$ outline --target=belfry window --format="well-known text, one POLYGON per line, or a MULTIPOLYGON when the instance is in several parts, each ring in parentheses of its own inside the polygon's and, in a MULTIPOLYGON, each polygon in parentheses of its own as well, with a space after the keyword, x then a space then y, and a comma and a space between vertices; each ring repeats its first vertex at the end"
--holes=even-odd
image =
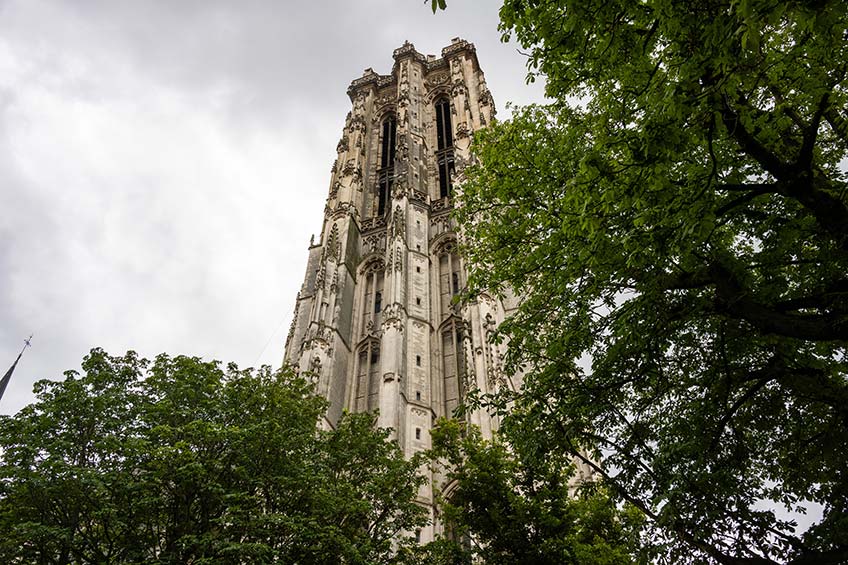
POLYGON ((382 125, 380 160, 380 165, 377 171, 377 177, 378 183, 377 192, 378 200, 377 215, 380 216, 384 215, 389 207, 394 174, 394 167, 396 144, 396 121, 394 116, 390 116, 383 120, 382 125))
POLYGON ((435 103, 436 115, 437 145, 436 157, 439 173, 439 192, 441 199, 450 195, 452 191, 451 180, 451 175, 454 171, 453 135, 452 130, 450 102, 447 98, 441 98, 435 103))

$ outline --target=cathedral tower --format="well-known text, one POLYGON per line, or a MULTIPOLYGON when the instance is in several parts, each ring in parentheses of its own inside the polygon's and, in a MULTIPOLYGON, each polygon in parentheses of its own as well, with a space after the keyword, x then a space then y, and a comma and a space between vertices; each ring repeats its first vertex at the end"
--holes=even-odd
MULTIPOLYGON (((514 386, 499 373, 501 350, 486 339, 506 314, 500 301, 485 296, 461 307, 452 300, 465 286, 466 272, 457 250, 457 230, 451 215, 454 194, 469 156, 470 134, 490 122, 496 112, 472 43, 456 38, 438 57, 419 54, 409 42, 394 51, 391 75, 379 75, 369 68, 347 88, 352 103, 331 171, 330 185, 320 239, 310 245, 306 272, 286 345, 285 360, 317 380, 318 391, 331 402, 325 424, 332 427, 343 412, 379 411, 378 425, 393 429, 394 436, 407 456, 430 447, 430 427, 439 416, 452 416, 466 390, 473 387, 487 392, 498 386, 514 386)), ((435 489, 450 489, 441 476, 432 476, 418 497, 433 512, 435 489)), ((489 436, 496 422, 483 412, 464 416, 489 436)), ((420 535, 424 543, 442 528, 435 515, 434 525, 420 535)))

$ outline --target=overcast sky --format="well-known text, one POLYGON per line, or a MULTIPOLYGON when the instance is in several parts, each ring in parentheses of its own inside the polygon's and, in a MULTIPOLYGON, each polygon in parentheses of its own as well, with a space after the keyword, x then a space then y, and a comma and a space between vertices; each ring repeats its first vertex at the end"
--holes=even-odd
POLYGON ((32 400, 32 384, 40 378, 60 378, 64 370, 78 368, 84 353, 97 345, 116 355, 132 349, 149 358, 161 352, 196 355, 251 366, 265 363, 279 366, 297 292, 303 279, 309 235, 319 232, 331 166, 350 104, 345 88, 368 66, 385 75, 392 67, 391 51, 409 39, 420 52, 436 54, 458 35, 476 44, 480 62, 502 118, 506 100, 521 104, 542 101, 542 85, 525 86, 525 59, 514 46, 499 43, 497 3, 489 0, 450 0, 448 11, 434 16, 421 0, 292 1, 0 0, 0 375, 11 364, 29 333, 35 334, 0 405, 0 413, 13 413, 32 400))

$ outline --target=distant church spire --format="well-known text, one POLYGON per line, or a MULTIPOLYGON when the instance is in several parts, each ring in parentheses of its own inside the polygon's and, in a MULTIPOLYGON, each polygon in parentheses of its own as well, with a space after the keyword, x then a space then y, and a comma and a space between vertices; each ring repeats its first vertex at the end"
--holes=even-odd
POLYGON ((34 335, 30 335, 29 338, 24 339, 24 345, 21 351, 12 365, 0 381, 0 401, 2 398, 16 366, 26 348, 31 346, 31 340, 34 335))

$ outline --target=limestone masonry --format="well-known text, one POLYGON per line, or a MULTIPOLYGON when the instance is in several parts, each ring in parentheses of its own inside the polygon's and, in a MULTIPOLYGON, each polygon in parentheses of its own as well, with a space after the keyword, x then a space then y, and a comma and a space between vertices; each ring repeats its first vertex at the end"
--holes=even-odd
MULTIPOLYGON (((489 124, 496 111, 478 62, 474 45, 456 38, 438 57, 419 54, 409 42, 394 51, 391 75, 379 75, 369 68, 347 88, 352 104, 331 170, 330 187, 319 241, 310 246, 307 268, 285 349, 285 361, 316 378, 319 392, 331 402, 325 425, 333 426, 344 410, 352 412, 379 410, 379 426, 390 428, 407 457, 430 446, 430 428, 438 417, 451 416, 469 388, 490 392, 499 387, 514 387, 518 384, 500 370, 503 347, 490 344, 487 338, 508 312, 509 306, 485 295, 470 304, 458 305, 451 301, 465 286, 466 274, 462 259, 457 253, 457 230, 451 215, 453 196, 469 158, 470 133, 489 124)), ((451 489, 442 476, 433 476, 418 495, 421 503, 431 509, 432 525, 420 533, 420 542, 429 541, 444 528, 433 505, 435 493, 451 489)), ((463 416, 488 436, 498 423, 483 411, 463 416)))

